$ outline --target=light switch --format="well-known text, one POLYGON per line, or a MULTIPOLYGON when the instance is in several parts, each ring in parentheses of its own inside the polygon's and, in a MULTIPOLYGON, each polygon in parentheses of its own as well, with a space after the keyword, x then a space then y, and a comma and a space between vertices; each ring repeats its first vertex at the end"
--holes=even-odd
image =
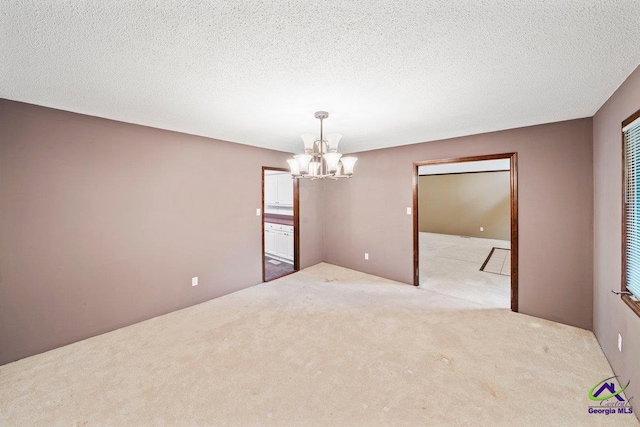
POLYGON ((261 209, 259 208, 256 209, 256 214, 257 216, 261 216, 261 209))
POLYGON ((407 215, 411 215, 412 211, 412 208, 411 207, 407 207, 407 210, 406 208, 407 215))

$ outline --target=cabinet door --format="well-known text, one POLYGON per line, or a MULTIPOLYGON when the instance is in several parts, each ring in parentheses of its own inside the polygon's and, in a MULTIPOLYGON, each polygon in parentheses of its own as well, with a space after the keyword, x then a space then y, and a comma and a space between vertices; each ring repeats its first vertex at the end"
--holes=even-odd
POLYGON ((284 256, 284 252, 286 248, 282 233, 278 231, 274 232, 275 238, 275 255, 282 257, 284 256))
POLYGON ((278 200, 278 179, 279 175, 270 174, 265 176, 265 189, 264 187, 265 195, 264 193, 265 204, 269 204, 274 205, 278 200))
POLYGON ((276 243, 277 233, 271 230, 265 230, 265 253, 269 254, 276 255, 276 243))
POLYGON ((286 205, 293 205, 293 180, 289 174, 282 174, 278 175, 278 203, 286 205))
POLYGON ((287 254, 285 258, 292 261, 294 260, 294 238, 293 233, 286 232, 285 234, 287 242, 287 254))

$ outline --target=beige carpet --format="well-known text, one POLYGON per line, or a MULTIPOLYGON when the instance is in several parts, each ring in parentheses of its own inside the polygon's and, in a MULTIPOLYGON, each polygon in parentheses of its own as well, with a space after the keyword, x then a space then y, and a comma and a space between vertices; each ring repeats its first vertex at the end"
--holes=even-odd
POLYGON ((123 426, 249 425, 380 426, 538 426, 639 425, 634 415, 590 415, 587 411, 590 402, 586 394, 594 384, 613 374, 591 332, 501 310, 484 310, 478 304, 322 263, 302 272, 94 338, 0 367, 0 426, 96 425, 123 426))
POLYGON ((420 232, 419 236, 420 252, 419 264, 420 274, 420 286, 435 292, 475 302, 482 305, 486 308, 510 308, 510 277, 491 273, 479 271, 493 247, 510 248, 510 242, 499 240, 463 237, 450 235, 420 232))

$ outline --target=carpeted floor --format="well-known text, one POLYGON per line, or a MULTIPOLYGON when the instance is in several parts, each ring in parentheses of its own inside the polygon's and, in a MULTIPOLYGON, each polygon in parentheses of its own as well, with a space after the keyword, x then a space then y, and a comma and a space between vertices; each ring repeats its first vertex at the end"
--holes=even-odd
MULTIPOLYGON (((480 270, 493 247, 510 248, 510 242, 497 240, 465 237, 432 233, 419 232, 420 254, 419 262, 420 276, 420 287, 443 294, 472 301, 482 305, 486 308, 509 308, 511 291, 510 284, 510 277, 480 270)), ((509 262, 507 270, 511 267, 509 262)))
POLYGON ((639 425, 634 415, 589 415, 588 389, 613 374, 592 333, 500 309, 489 310, 475 303, 322 263, 303 271, 208 302, 0 367, 0 426, 46 425, 169 426, 215 425, 220 426, 281 426, 300 425, 323 426, 540 426, 639 425))

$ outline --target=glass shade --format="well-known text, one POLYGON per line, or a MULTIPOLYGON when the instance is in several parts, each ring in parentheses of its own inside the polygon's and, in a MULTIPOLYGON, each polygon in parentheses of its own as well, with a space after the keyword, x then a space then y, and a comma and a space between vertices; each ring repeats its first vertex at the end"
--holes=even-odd
POLYGON ((298 164, 297 160, 293 159, 288 159, 287 162, 289 164, 291 173, 294 176, 299 176, 301 175, 300 170, 299 164, 298 164))
POLYGON ((327 169, 329 173, 334 173, 337 171, 339 162, 342 155, 343 154, 332 152, 323 155, 327 165, 327 169))
POLYGON ((315 161, 310 163, 309 164, 309 174, 313 176, 317 176, 319 171, 320 163, 315 161))
POLYGON ((309 173, 309 162, 312 160, 313 156, 309 154, 298 154, 300 155, 295 155, 294 158, 297 161, 298 165, 300 174, 304 175, 305 174, 309 173))
POLYGON ((342 167, 342 164, 343 163, 339 162, 335 173, 335 176, 340 176, 342 175, 341 171, 342 167))
POLYGON ((353 173, 354 166, 357 160, 357 158, 353 157, 343 157, 342 156, 341 161, 343 168, 343 174, 346 175, 352 175, 353 173))
POLYGON ((337 152, 339 143, 343 135, 338 133, 327 134, 326 139, 329 153, 333 153, 337 152))
POLYGON ((309 153, 313 152, 314 146, 315 141, 318 139, 316 135, 307 133, 308 134, 304 134, 300 135, 304 143, 305 148, 305 152, 309 153))

